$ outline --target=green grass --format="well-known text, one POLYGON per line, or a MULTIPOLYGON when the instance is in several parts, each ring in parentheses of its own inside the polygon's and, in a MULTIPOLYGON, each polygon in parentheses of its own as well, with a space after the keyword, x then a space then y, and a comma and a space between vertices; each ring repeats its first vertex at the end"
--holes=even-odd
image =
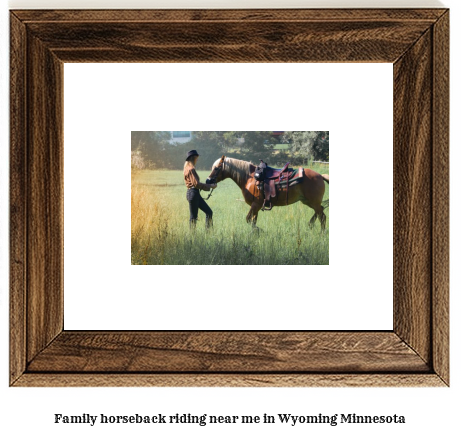
MULTIPOLYGON (((329 242, 328 219, 326 231, 322 233, 318 219, 313 228, 309 228, 308 223, 313 214, 313 210, 299 202, 287 207, 275 207, 272 211, 260 212, 258 218, 259 231, 255 231, 245 220, 249 207, 243 200, 241 191, 232 180, 226 180, 220 183, 208 202, 214 213, 214 226, 212 231, 205 231, 205 215, 199 210, 199 218, 195 232, 189 230, 189 211, 182 171, 145 170, 132 173, 132 207, 131 254, 132 264, 146 264, 185 265, 189 264, 240 265, 276 265, 313 264, 324 265, 329 263, 329 242)), ((204 182, 209 172, 199 172, 200 179, 204 182)), ((209 193, 203 191, 201 196, 206 199, 209 193)), ((324 199, 328 199, 328 184, 326 190, 324 199)), ((327 218, 329 209, 326 209, 327 218)))

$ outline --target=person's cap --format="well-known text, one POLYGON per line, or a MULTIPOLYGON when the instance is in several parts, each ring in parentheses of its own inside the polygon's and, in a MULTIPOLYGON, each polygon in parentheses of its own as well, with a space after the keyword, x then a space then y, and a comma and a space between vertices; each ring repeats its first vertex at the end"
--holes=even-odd
POLYGON ((198 152, 196 150, 192 150, 187 153, 187 156, 186 160, 188 160, 191 158, 189 157, 195 156, 199 156, 198 152))

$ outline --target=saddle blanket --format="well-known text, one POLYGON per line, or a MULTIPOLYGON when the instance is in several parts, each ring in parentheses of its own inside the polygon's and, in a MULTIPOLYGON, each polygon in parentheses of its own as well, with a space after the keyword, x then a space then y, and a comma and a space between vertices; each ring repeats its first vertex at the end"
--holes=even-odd
POLYGON ((264 183, 265 199, 268 200, 271 198, 276 196, 278 191, 279 192, 286 189, 288 183, 288 188, 302 182, 304 172, 302 167, 301 167, 288 173, 288 178, 284 172, 284 177, 280 179, 273 179, 265 180, 264 183))

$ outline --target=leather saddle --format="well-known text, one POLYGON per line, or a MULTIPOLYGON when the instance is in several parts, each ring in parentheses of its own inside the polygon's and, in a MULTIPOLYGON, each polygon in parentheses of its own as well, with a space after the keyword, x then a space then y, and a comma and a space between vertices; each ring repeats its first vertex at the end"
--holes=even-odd
POLYGON ((283 168, 279 169, 268 167, 266 169, 266 179, 274 179, 278 178, 284 174, 285 172, 289 172, 292 173, 294 169, 288 167, 290 163, 289 162, 285 164, 283 168))
POLYGON ((261 210, 271 210, 273 206, 272 205, 271 198, 276 197, 277 193, 286 189, 286 204, 288 204, 288 191, 289 187, 302 181, 303 173, 303 169, 301 166, 297 171, 289 167, 289 162, 284 165, 284 167, 279 169, 278 168, 266 167, 264 180, 257 183, 258 188, 261 189, 264 196, 264 203, 261 210))

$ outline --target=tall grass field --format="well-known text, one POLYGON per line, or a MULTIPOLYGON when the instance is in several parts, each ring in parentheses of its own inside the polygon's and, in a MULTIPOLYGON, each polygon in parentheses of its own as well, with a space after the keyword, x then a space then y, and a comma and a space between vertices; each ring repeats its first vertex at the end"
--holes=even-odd
MULTIPOLYGON (((249 210, 237 185, 230 179, 220 182, 208 202, 213 212, 213 230, 205 230, 205 214, 200 210, 195 232, 189 229, 189 209, 182 171, 152 170, 132 171, 131 182, 131 264, 137 265, 327 265, 329 261, 329 209, 324 210, 327 216, 326 230, 321 232, 319 219, 311 229, 308 224, 310 219, 314 214, 313 210, 299 202, 289 206, 275 207, 270 211, 259 212, 257 225, 260 231, 255 230, 246 221, 246 216, 249 210)), ((210 171, 198 172, 201 182, 205 181, 210 171)), ((316 172, 327 173, 329 169, 312 167, 316 172)), ((329 198, 329 187, 327 183, 324 200, 329 198)), ((206 199, 209 193, 202 190, 202 197, 206 199)))

